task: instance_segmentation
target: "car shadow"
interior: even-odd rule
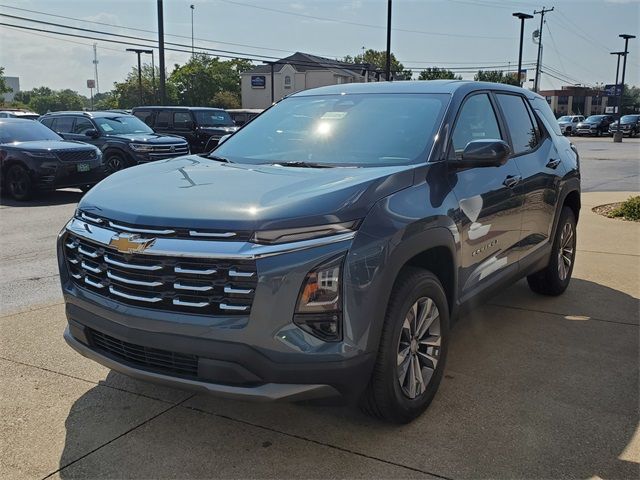
[[[413,423],[399,427],[369,418],[354,408],[305,404],[267,404],[242,402],[197,395],[174,409],[198,416],[194,426],[175,425],[178,417],[163,413],[130,434],[124,435],[59,473],[61,479],[90,476],[150,478],[203,476],[195,466],[207,461],[201,455],[211,441],[212,425],[234,422],[239,432],[265,432],[314,442],[312,449],[324,445],[451,478],[637,478],[639,471],[638,447],[631,444],[638,425],[638,326],[571,316],[569,312],[552,313],[487,304],[460,319],[453,329],[445,378],[431,407]],[[103,382],[83,395],[71,407],[66,423],[66,443],[59,463],[62,469],[95,448],[91,445],[81,448],[93,432],[113,431],[119,416],[113,415],[106,426],[100,409],[109,409],[111,405],[96,405],[98,390],[116,384],[119,374],[111,372]],[[589,281],[574,279],[569,290],[582,297],[583,314],[606,298],[612,317],[638,300],[620,291]],[[216,438],[216,457],[237,466],[237,475],[242,476],[244,449],[226,445],[225,438]],[[502,293],[501,298],[516,295],[523,285],[516,285]],[[282,458],[268,461],[276,467],[292,460]],[[146,401],[148,397],[132,397],[132,403]],[[329,470],[340,476],[340,465]],[[120,424],[122,434],[132,427]],[[138,423],[146,423],[142,414]],[[126,471],[117,470],[126,463]],[[208,476],[217,476],[213,469]]]
[[[0,196],[0,205],[17,208],[39,206],[51,206],[78,203],[84,194],[83,192],[78,189],[65,189],[61,190],[56,190],[51,192],[41,193],[36,196],[32,200],[24,201],[18,201],[5,195]]]

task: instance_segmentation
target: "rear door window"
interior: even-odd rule
[[[74,121],[74,118],[71,116],[63,116],[56,118],[55,127],[54,131],[62,133],[72,133]]]
[[[192,120],[191,116],[189,112],[175,112],[173,118],[174,128],[179,129],[187,130],[191,128],[192,124]]]
[[[170,128],[172,120],[172,111],[164,110],[157,113],[156,122],[155,124],[156,128]]]
[[[536,148],[538,141],[537,129],[526,106],[522,97],[518,95],[506,94],[496,94],[498,102],[502,110],[510,133],[513,145],[513,153],[516,155],[528,152]]]
[[[83,134],[88,130],[94,129],[95,128],[91,121],[87,118],[77,117],[76,120],[75,125],[73,129],[73,133],[78,134]]]
[[[151,127],[153,127],[153,118],[154,112],[150,111],[137,111],[133,114],[146,124]]]

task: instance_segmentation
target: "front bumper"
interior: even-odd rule
[[[63,162],[59,161],[51,162],[44,162],[40,165],[33,167],[35,181],[38,189],[44,191],[58,188],[77,187],[96,184],[106,177],[106,171],[102,162],[101,157],[97,160],[93,160],[86,162]],[[89,164],[90,170],[85,172],[79,172],[77,169],[77,163],[84,163]]]

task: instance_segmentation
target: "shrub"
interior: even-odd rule
[[[624,202],[617,208],[611,211],[609,214],[610,217],[623,217],[628,220],[640,221],[640,196],[636,196],[630,198]]]

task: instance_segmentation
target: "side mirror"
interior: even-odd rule
[[[85,131],[85,135],[92,138],[95,138],[99,136],[99,132],[95,129],[89,129]]]
[[[505,141],[494,139],[489,139],[485,140],[476,140],[468,143],[464,150],[461,159],[454,162],[458,168],[495,167],[504,165],[507,161],[511,152],[509,145]]]

